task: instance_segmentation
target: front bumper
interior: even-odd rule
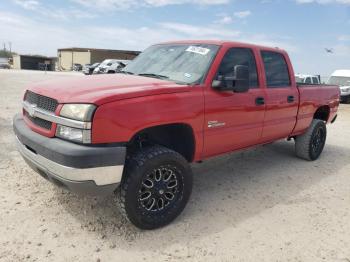
[[[94,146],[92,145],[79,145],[56,138],[47,138],[32,131],[25,123],[21,115],[16,115],[13,121],[13,125],[17,140],[17,147],[22,156],[29,165],[33,169],[42,176],[55,184],[66,188],[73,192],[97,195],[102,195],[112,193],[118,186],[121,180],[124,166],[126,151],[126,147],[121,145]]]

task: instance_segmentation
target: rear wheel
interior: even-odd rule
[[[295,138],[295,147],[296,155],[301,158],[311,161],[315,160],[319,157],[323,150],[326,140],[327,132],[325,122],[321,120],[314,119],[311,124],[307,131],[303,134]]]
[[[119,196],[119,200],[122,213],[136,226],[142,229],[155,229],[167,225],[177,217],[182,211],[188,202],[192,189],[192,173],[189,164],[181,155],[176,152],[161,146],[152,146],[140,150],[128,158],[124,175],[120,189]]]

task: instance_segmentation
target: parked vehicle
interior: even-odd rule
[[[341,93],[341,101],[346,103],[350,103],[350,70],[336,70],[331,76],[328,81],[328,84],[334,85],[338,85],[340,87]]]
[[[327,132],[326,124],[336,121],[340,92],[338,86],[296,85],[293,69],[287,53],[280,49],[233,42],[211,41],[179,41],[151,46],[117,74],[97,76],[93,78],[62,79],[28,86],[23,103],[23,114],[15,115],[13,122],[19,151],[30,166],[42,176],[57,185],[78,193],[107,194],[114,192],[119,195],[121,211],[137,228],[154,229],[168,224],[181,213],[189,199],[192,188],[192,173],[189,163],[195,162],[226,153],[268,143],[285,138],[294,139],[296,156],[311,161],[318,159],[325,145]]]
[[[9,59],[7,58],[0,58],[0,69],[10,69]]]
[[[320,76],[318,75],[310,75],[300,74],[296,74],[295,76],[297,84],[314,84],[319,85],[320,83]]]
[[[116,73],[122,70],[129,62],[129,60],[118,60],[118,61],[114,63],[111,66],[110,65],[106,71],[106,73],[110,74],[111,73]]]
[[[38,63],[38,70],[45,71],[51,71],[51,69],[52,65],[50,64],[42,63]]]
[[[84,70],[82,70],[85,75],[91,75],[93,73],[94,69],[100,65],[100,63],[95,63],[91,65],[85,65],[83,69]]]
[[[120,61],[122,60],[112,59],[105,59],[100,65],[94,69],[93,74],[98,74],[111,73],[115,72],[119,67],[121,70],[122,66]]]
[[[7,63],[0,63],[0,69],[10,69],[10,65]]]
[[[73,65],[72,70],[75,71],[81,71],[83,67],[82,66],[81,64],[76,63],[74,64]]]

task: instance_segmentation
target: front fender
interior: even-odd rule
[[[203,146],[203,135],[202,131],[204,120],[204,104],[203,89],[197,85],[189,92],[173,93],[133,98],[107,103],[98,107],[94,115],[92,126],[92,144],[100,144],[122,142],[129,142],[135,134],[144,129],[165,124],[182,123],[189,125],[193,129],[196,143],[196,147],[195,158],[201,154]]]

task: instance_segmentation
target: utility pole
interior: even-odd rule
[[[6,52],[6,43],[4,42],[3,44],[4,48],[4,52]]]
[[[12,52],[12,42],[10,42],[12,41],[8,42],[9,46],[9,50],[11,54]]]

